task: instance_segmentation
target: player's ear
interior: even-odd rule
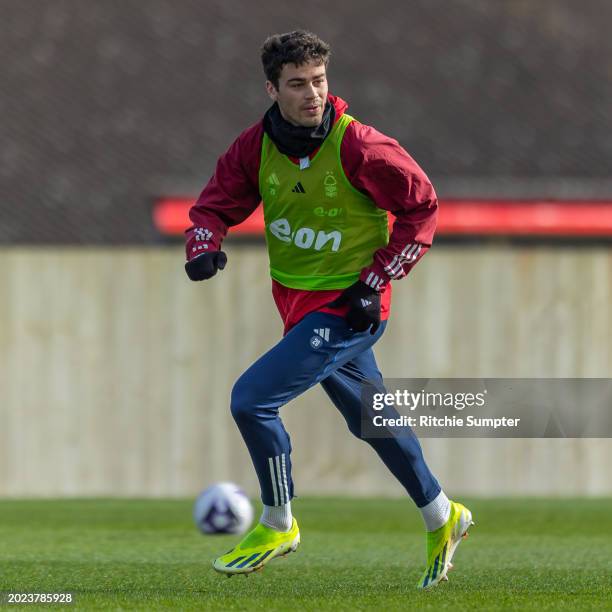
[[[278,91],[274,85],[271,81],[266,81],[266,89],[269,96],[272,100],[272,101],[276,102],[277,100],[278,95]]]

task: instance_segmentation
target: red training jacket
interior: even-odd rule
[[[386,136],[369,126],[353,121],[347,127],[341,146],[341,163],[347,177],[354,187],[372,199],[377,206],[392,213],[395,218],[388,245],[376,251],[371,264],[362,270],[360,279],[381,292],[381,317],[384,321],[389,316],[391,297],[391,281],[405,277],[431,246],[436,226],[438,203],[434,189],[425,173],[397,141]],[[257,208],[261,201],[258,179],[264,130],[261,120],[242,133],[219,159],[214,174],[191,209],[189,215],[193,225],[186,230],[186,254],[188,261],[203,252],[219,250],[228,228],[241,223]],[[272,280],[273,297],[284,323],[286,333],[308,313],[318,311],[344,315],[348,308],[330,309],[324,306],[340,294],[341,290],[308,291],[288,288]],[[348,109],[348,104],[340,98],[329,94],[329,100],[335,106],[336,120]],[[290,158],[297,165],[300,160]]]

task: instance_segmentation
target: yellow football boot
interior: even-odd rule
[[[471,512],[462,504],[450,501],[450,515],[448,521],[436,531],[427,532],[427,567],[417,586],[422,589],[433,587],[443,580],[448,580],[447,575],[448,570],[452,568],[451,560],[459,543],[468,536],[468,528],[474,524]]]
[[[252,530],[244,538],[234,549],[216,559],[213,563],[213,568],[218,572],[231,576],[235,574],[247,574],[261,569],[272,559],[294,552],[300,543],[300,534],[298,525],[294,517],[291,529],[287,532],[281,532],[268,527],[260,523]]]

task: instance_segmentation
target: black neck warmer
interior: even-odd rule
[[[321,123],[315,128],[311,127],[295,126],[284,119],[281,114],[277,103],[273,104],[264,115],[263,124],[265,131],[281,153],[294,157],[301,158],[309,156],[313,151],[320,147],[334,125],[336,115],[334,106],[327,100]]]

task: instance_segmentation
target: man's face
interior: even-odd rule
[[[311,61],[302,65],[288,64],[283,65],[280,77],[278,91],[270,81],[266,81],[266,87],[270,98],[278,103],[283,118],[296,126],[315,127],[321,123],[324,110],[327,99],[328,87],[326,76],[326,68],[324,64],[316,64]]]

